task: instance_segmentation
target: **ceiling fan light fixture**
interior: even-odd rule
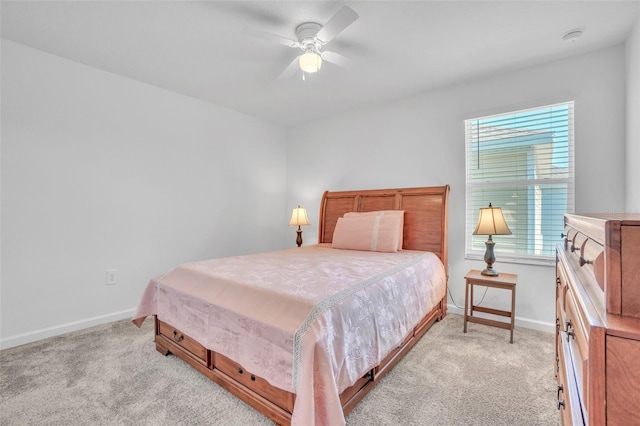
[[[309,73],[315,73],[319,71],[321,67],[322,63],[322,59],[320,55],[315,52],[311,51],[307,51],[299,57],[299,63],[300,67],[304,72]]]

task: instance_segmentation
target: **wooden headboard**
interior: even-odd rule
[[[371,190],[349,191],[325,191],[321,202],[318,241],[322,243],[331,243],[337,220],[348,212],[363,212],[381,210],[405,210],[403,241],[403,249],[429,251],[438,255],[448,270],[447,255],[447,248],[448,230],[447,226],[449,185],[443,186]]]

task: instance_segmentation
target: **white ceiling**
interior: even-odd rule
[[[637,18],[640,1],[264,1],[1,1],[2,37],[87,65],[233,109],[286,126],[290,126],[342,112],[396,99],[475,78],[555,60],[624,42]],[[252,28],[295,39],[296,25],[311,20],[324,25],[344,4],[359,13],[359,18],[325,47],[352,59],[348,70],[326,63],[317,75],[302,81],[302,75],[283,81],[276,78],[300,51],[243,34],[243,29]],[[562,34],[577,27],[584,31],[582,38],[574,43],[563,42]]]

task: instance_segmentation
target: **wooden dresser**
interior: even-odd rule
[[[563,425],[640,425],[640,214],[588,215],[565,215],[564,244],[557,246],[556,285],[556,356],[558,391],[558,407]]]

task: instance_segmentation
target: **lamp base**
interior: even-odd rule
[[[488,239],[485,243],[486,249],[484,257],[484,260],[487,266],[481,273],[482,275],[487,276],[495,277],[499,275],[497,271],[493,269],[492,266],[496,259],[495,257],[494,250],[495,243],[492,238],[490,234]]]
[[[300,226],[298,226],[297,235],[296,242],[298,247],[300,247],[301,246],[303,242],[302,235],[302,231],[300,228]]]
[[[489,267],[481,271],[481,275],[485,276],[489,276],[494,277],[499,276],[499,275],[498,271],[495,270],[491,267]]]

